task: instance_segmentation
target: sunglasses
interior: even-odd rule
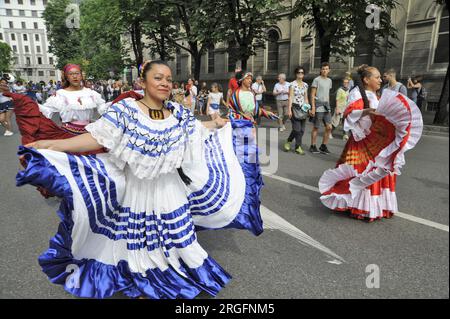
[[[299,71],[295,74],[304,74],[304,72],[303,71]]]

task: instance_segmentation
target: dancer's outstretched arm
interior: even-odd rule
[[[25,145],[25,147],[32,147],[38,149],[47,149],[64,152],[75,153],[87,152],[97,150],[103,147],[94,139],[90,133],[86,133],[72,138],[55,140],[42,140],[38,141]]]

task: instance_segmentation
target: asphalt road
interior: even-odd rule
[[[304,156],[278,151],[278,168],[274,174],[289,181],[264,177],[265,186],[262,193],[263,219],[276,216],[281,227],[272,227],[257,238],[246,231],[227,230],[199,232],[199,242],[234,278],[220,293],[218,298],[449,298],[449,149],[448,138],[424,136],[416,147],[406,155],[406,164],[398,181],[397,193],[400,211],[405,214],[425,219],[425,224],[398,217],[369,224],[330,211],[321,205],[318,193],[314,190],[323,171],[334,166],[344,145],[342,140],[335,138],[329,144],[331,155],[313,154],[308,153]],[[0,213],[2,220],[0,224],[0,298],[74,298],[59,287],[49,282],[37,263],[38,256],[48,248],[48,240],[56,233],[59,221],[56,212],[59,203],[55,199],[44,200],[32,186],[15,187],[15,174],[19,168],[16,153],[20,138],[17,133],[14,137],[0,137]],[[373,272],[366,272],[368,265],[379,268],[379,288],[367,288],[366,278]],[[340,261],[319,249],[319,243],[341,258]],[[447,226],[447,231],[429,226],[427,220]],[[287,138],[289,130],[271,138],[282,142]],[[303,232],[311,237],[309,241],[297,236]],[[290,232],[283,227],[287,222],[295,229]],[[303,142],[308,146],[310,125]],[[274,123],[263,122],[263,126],[274,126]],[[201,294],[198,298],[211,298],[206,294]],[[119,295],[114,298],[125,298]]]

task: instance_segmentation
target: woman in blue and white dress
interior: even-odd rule
[[[262,179],[257,158],[257,146],[252,134],[250,122],[237,120],[230,123],[220,118],[209,122],[201,122],[195,119],[190,111],[175,103],[164,101],[169,97],[172,86],[171,70],[164,61],[152,61],[143,65],[141,75],[145,89],[145,96],[140,100],[128,98],[110,106],[100,119],[86,126],[87,133],[70,139],[38,141],[20,149],[19,153],[27,162],[27,168],[17,175],[17,185],[29,184],[42,186],[63,199],[58,213],[62,220],[57,234],[50,242],[50,247],[38,260],[51,282],[63,285],[67,291],[77,296],[101,298],[109,297],[120,291],[130,297],[163,298],[193,298],[203,291],[215,296],[230,279],[230,275],[207,254],[197,241],[196,231],[203,229],[237,228],[249,230],[257,236],[263,231],[259,208]],[[103,147],[109,149],[107,153],[77,157],[69,153],[91,151]]]

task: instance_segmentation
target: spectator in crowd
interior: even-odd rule
[[[197,99],[198,92],[197,88],[193,79],[189,79],[188,82],[185,95],[187,94],[188,103],[190,106],[190,107],[192,114],[195,114],[195,103]]]
[[[352,73],[349,71],[345,72],[344,80],[345,78],[349,80],[348,90],[351,90],[355,85],[352,77]]]
[[[50,80],[48,84],[46,86],[47,97],[45,98],[47,98],[55,94],[56,92],[56,85],[55,85],[53,80]]]
[[[216,118],[220,116],[220,105],[224,105],[225,107],[227,106],[223,98],[223,94],[221,90],[221,88],[217,83],[213,83],[211,86],[211,92],[209,92],[207,101],[206,106],[206,113],[211,116],[212,120],[216,120]]]
[[[284,151],[290,151],[292,142],[295,138],[295,153],[302,155],[306,154],[302,148],[302,138],[305,132],[306,120],[308,116],[308,112],[305,112],[304,107],[305,104],[309,104],[308,97],[308,87],[307,83],[303,81],[306,72],[303,67],[299,66],[294,71],[296,78],[290,85],[288,104],[288,115],[292,123],[292,130],[284,146]]]
[[[189,108],[191,110],[192,114],[195,114],[196,102],[195,104],[198,93],[197,88],[194,84],[195,84],[193,79],[191,78],[190,77],[186,86],[185,97],[185,106]]]
[[[115,82],[113,86],[113,94],[112,99],[115,100],[119,95],[123,93],[123,82],[119,80]]]
[[[0,90],[0,125],[4,127],[5,129],[4,136],[11,136],[13,135],[11,122],[11,118],[13,110],[13,104],[11,99],[7,97],[2,94],[2,90]],[[8,87],[8,83],[7,79],[1,77],[0,81],[0,85],[3,87]]]
[[[326,62],[321,63],[320,75],[313,80],[311,87],[311,108],[312,121],[314,125],[311,135],[311,140],[310,153],[317,153],[328,154],[330,153],[327,146],[332,128],[331,121],[330,95],[330,91],[332,87],[332,81],[328,76],[330,69],[330,64]],[[321,146],[317,150],[316,142],[320,123],[323,123],[325,127],[325,132]]]
[[[407,85],[408,89],[411,89],[411,93],[410,96],[411,100],[413,100],[419,108],[421,111],[426,98],[426,90],[422,83],[424,77],[420,76],[414,76],[413,78],[409,77],[408,80]]]
[[[37,101],[37,95],[36,97],[37,89],[36,84],[33,83],[33,81],[29,81],[26,87],[26,95],[33,99],[35,101]]]
[[[230,79],[228,85],[227,97],[226,101],[228,105],[229,101],[229,100],[231,96],[239,87],[238,80],[237,82],[236,76],[238,73],[242,71],[241,67],[236,67],[234,73],[233,77]]]
[[[279,131],[281,132],[286,130],[285,123],[288,117],[288,111],[289,107],[288,104],[289,94],[289,90],[290,84],[286,80],[286,75],[282,72],[278,77],[278,83],[276,83],[274,87],[273,94],[275,96],[276,100],[277,109],[279,118],[278,123],[279,121]]]
[[[17,81],[13,86],[12,88],[14,93],[22,94],[26,94],[26,87],[24,86],[22,81]]]
[[[350,86],[350,80],[348,77],[344,77],[342,81],[342,86],[337,90],[336,95],[336,107],[334,111],[334,113],[332,117],[332,124],[333,128],[337,128],[342,123],[343,117],[344,112],[347,105],[347,98],[349,94]],[[343,138],[344,140],[348,140],[348,134],[344,129],[344,133]],[[332,136],[330,132],[330,134],[330,139]]]
[[[181,88],[179,83],[177,82],[176,81],[173,85],[172,94],[172,99],[176,102],[180,104],[183,104],[184,94],[184,90]]]
[[[197,109],[200,115],[202,115],[206,114],[206,109],[209,93],[208,87],[206,82],[203,82],[199,93],[198,95],[197,102],[198,102]]]
[[[252,86],[252,90],[255,95],[256,100],[259,108],[265,108],[263,107],[264,99],[264,94],[267,91],[263,80],[261,75],[257,75],[255,83],[254,82]],[[258,125],[260,124],[261,118],[262,117],[258,117],[256,120]]]
[[[121,94],[127,92],[131,91],[131,87],[126,80],[123,84],[121,92]]]
[[[399,83],[396,79],[396,71],[392,68],[384,72],[383,77],[383,81],[386,83],[381,90],[382,94],[383,90],[388,89],[393,91],[398,92],[406,96],[407,96],[407,89],[405,85],[400,82]]]

